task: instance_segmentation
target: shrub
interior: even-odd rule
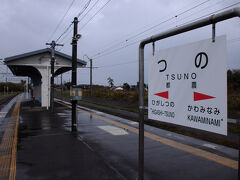
[[[228,109],[231,110],[240,110],[240,94],[238,93],[232,93],[228,95]]]

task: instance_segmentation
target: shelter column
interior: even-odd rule
[[[49,97],[50,93],[49,90],[50,92],[49,85],[49,68],[47,67],[41,67],[43,68],[39,69],[42,76],[41,93],[41,103],[42,107],[47,107],[48,109],[49,105]]]

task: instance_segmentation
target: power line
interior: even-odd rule
[[[200,10],[189,15],[185,17],[180,19],[180,21],[182,21],[199,13],[201,13],[209,8],[210,8],[216,5],[225,1],[227,0],[220,0],[222,1],[218,1],[217,3],[211,4],[213,5],[206,7],[208,8],[200,9]],[[152,33],[158,31],[159,31],[162,29],[157,29],[152,32],[151,33],[151,34],[149,33],[144,35],[148,35],[146,36],[151,35]],[[171,26],[173,24],[172,22]]]
[[[54,34],[55,34],[61,24],[69,11],[70,10],[72,6],[75,1],[76,0],[72,0],[72,1],[69,6],[67,10],[63,16],[60,20],[53,32],[49,38],[47,42],[49,42],[52,38]]]
[[[129,64],[130,64],[138,62],[139,61],[130,61],[122,63],[108,65],[104,66],[100,66],[99,68],[106,68],[118,66]]]
[[[57,39],[56,42],[58,42],[63,35],[70,29],[73,23],[73,21],[65,30]]]
[[[136,41],[131,43],[119,48],[114,49],[111,51],[107,53],[103,53],[101,56],[99,53],[99,56],[95,56],[94,59],[97,59],[113,53],[120,50],[125,48],[129,46],[131,46],[135,44],[140,42],[142,40],[138,40]],[[181,26],[185,25],[186,24],[190,23],[205,17],[213,14],[224,10],[237,5],[240,4],[240,2],[238,2],[223,8],[215,11],[211,13],[205,15],[195,19],[182,24]]]
[[[83,6],[84,7],[86,3],[87,2],[90,0],[81,0],[77,2],[81,2],[77,5],[75,5],[81,8],[81,10]],[[76,14],[76,16],[79,12],[79,9],[75,10],[72,14]]]
[[[105,7],[106,7],[106,5],[112,0],[108,0],[95,14],[80,28],[79,31],[83,29],[96,15]]]
[[[109,52],[96,57],[93,59],[97,59],[105,56],[113,53],[122,49],[124,49],[128,47],[129,46],[131,46],[135,44],[140,42],[142,40],[138,40],[136,41],[131,43],[119,48],[113,49],[113,50]]]
[[[64,34],[68,32],[68,31],[71,27],[73,23],[74,22],[72,22],[61,35],[57,38],[56,42],[58,42]],[[77,16],[78,17],[87,9],[90,4],[91,0],[89,0],[85,5],[83,9],[82,8],[82,12],[81,10]]]
[[[83,29],[97,14],[105,7],[106,7],[106,5],[112,0],[108,0],[94,15],[82,26],[84,27],[81,27],[79,31]],[[71,38],[70,38],[63,43],[64,44],[71,40]],[[61,47],[63,48],[59,49],[60,52],[64,47]],[[98,1],[93,5],[94,7]],[[87,16],[85,15],[81,20],[85,17]],[[86,13],[87,14],[90,10]]]
[[[103,56],[100,56],[101,57],[104,56],[104,54],[111,54],[113,50],[112,50],[113,48],[119,46],[117,45],[121,45],[123,42],[127,42],[126,43],[130,41],[126,40],[124,41],[123,41],[119,43],[118,43],[115,45],[106,49],[103,51],[98,53],[91,57],[94,58],[99,58],[99,57],[99,55],[103,54],[102,55]],[[181,19],[181,21],[189,17],[191,17],[197,13],[193,13],[195,14],[191,14],[191,15]],[[221,1],[220,1],[214,4],[215,5],[216,5],[225,1],[227,0],[223,0]],[[141,40],[137,41],[136,42],[131,44],[131,45],[135,44],[140,41]],[[195,6],[194,7],[198,6],[203,3],[205,2],[203,2]],[[187,10],[181,13],[180,13],[181,15],[185,12],[190,10]],[[201,10],[197,12],[202,12],[202,10]],[[123,47],[118,48],[121,49],[123,49]],[[230,5],[233,6],[237,4],[232,4],[234,5]],[[111,51],[108,53],[108,52],[110,49]],[[230,7],[227,7],[224,9],[228,8]],[[203,9],[205,10],[208,8]],[[213,6],[212,4],[211,8]],[[159,28],[158,31],[160,30]],[[130,45],[125,45],[128,46]],[[223,10],[222,8],[221,10]],[[169,19],[171,19],[170,17]],[[194,19],[193,21],[195,21]]]
[[[135,29],[133,32],[127,34],[118,40],[117,41],[115,40],[110,43],[108,43],[105,45],[103,45],[107,48],[102,48],[103,50],[110,49],[114,46],[115,47],[116,45],[117,44],[115,43],[120,41],[121,43],[122,39],[128,39],[126,38],[133,36],[131,35],[135,35],[136,31]],[[196,1],[189,3],[183,7],[182,7],[176,11],[175,10],[174,13],[177,12],[181,12],[179,11],[186,9],[184,8],[189,7],[190,4],[193,4],[199,1],[200,0],[196,0]],[[163,16],[165,17],[158,18],[158,23],[159,21],[160,18],[161,20],[169,17],[169,16],[170,14],[171,16],[173,12],[172,12],[167,15]],[[143,28],[144,31],[148,26],[149,28],[149,25],[145,25],[143,26],[139,28],[138,28],[140,32]],[[87,54],[91,54],[93,53],[89,53]],[[123,41],[124,43],[125,41],[125,40]],[[120,44],[120,43],[116,43],[118,44]]]
[[[228,40],[229,43],[235,43],[240,41],[240,37],[236,37],[238,38],[233,38]]]
[[[160,25],[161,25],[176,18],[177,17],[182,15],[202,5],[210,1],[211,0],[207,0],[203,2],[202,2],[199,4],[195,5],[195,6],[188,9],[180,13],[169,18],[168,19],[161,22],[155,25],[140,32],[132,36],[131,36],[125,40],[118,43],[106,49],[99,53],[101,54],[107,51],[112,48],[117,46],[121,44],[129,41],[129,40],[133,39],[138,36],[145,33],[146,32],[151,30],[159,26]],[[92,58],[93,58],[98,55],[100,54],[98,53],[92,56]]]
[[[231,5],[227,6],[223,8],[210,13],[197,18],[193,20],[187,22],[181,25],[182,26],[189,23],[196,21],[207,16],[209,16],[224,10],[230,8],[239,4],[240,4],[240,2],[236,2],[238,3],[235,3]]]
[[[130,64],[136,63],[139,61],[137,60],[133,61],[129,61],[122,63],[114,64],[103,66],[97,67],[100,68],[111,68],[112,67],[125,65]],[[238,38],[233,38],[226,41],[230,42],[236,42],[240,41],[240,37],[236,37]]]
[[[86,16],[96,5],[99,1],[100,0],[97,0],[94,4],[87,12],[79,21],[81,22]]]
[[[78,19],[88,7],[90,5],[91,1],[92,0],[89,0],[85,5],[82,11],[78,13],[80,14],[77,15]]]
[[[94,6],[100,1],[98,0],[94,3],[94,4],[87,12],[79,21],[80,22],[84,19],[89,12],[94,8],[92,7],[96,7]],[[63,42],[63,44],[68,43],[66,42],[71,40],[71,38]],[[66,35],[62,40],[62,41],[68,36],[70,32],[66,34]],[[58,50],[60,51],[65,47],[63,47]],[[89,2],[90,2],[90,1],[89,0]],[[79,17],[79,16],[78,15],[78,17]]]

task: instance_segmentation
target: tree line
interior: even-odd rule
[[[24,85],[23,83],[19,83],[5,82],[0,82],[0,92],[8,91],[9,92],[23,92],[24,90]]]
[[[227,73],[227,77],[228,89],[228,93],[239,92],[240,92],[240,70],[228,70]]]

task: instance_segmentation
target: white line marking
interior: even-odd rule
[[[167,136],[172,136],[172,134],[170,133],[168,133]]]
[[[104,126],[99,126],[97,127],[113,135],[127,135],[128,133],[128,132],[120,128],[108,125]]]
[[[64,117],[68,117],[69,115],[65,113],[57,113],[59,116]]]
[[[181,140],[184,140],[184,138],[176,135],[174,137]]]
[[[213,149],[217,149],[217,146],[215,146],[211,144],[203,144],[203,146]]]
[[[128,122],[128,124],[135,125],[139,124],[136,122]]]

